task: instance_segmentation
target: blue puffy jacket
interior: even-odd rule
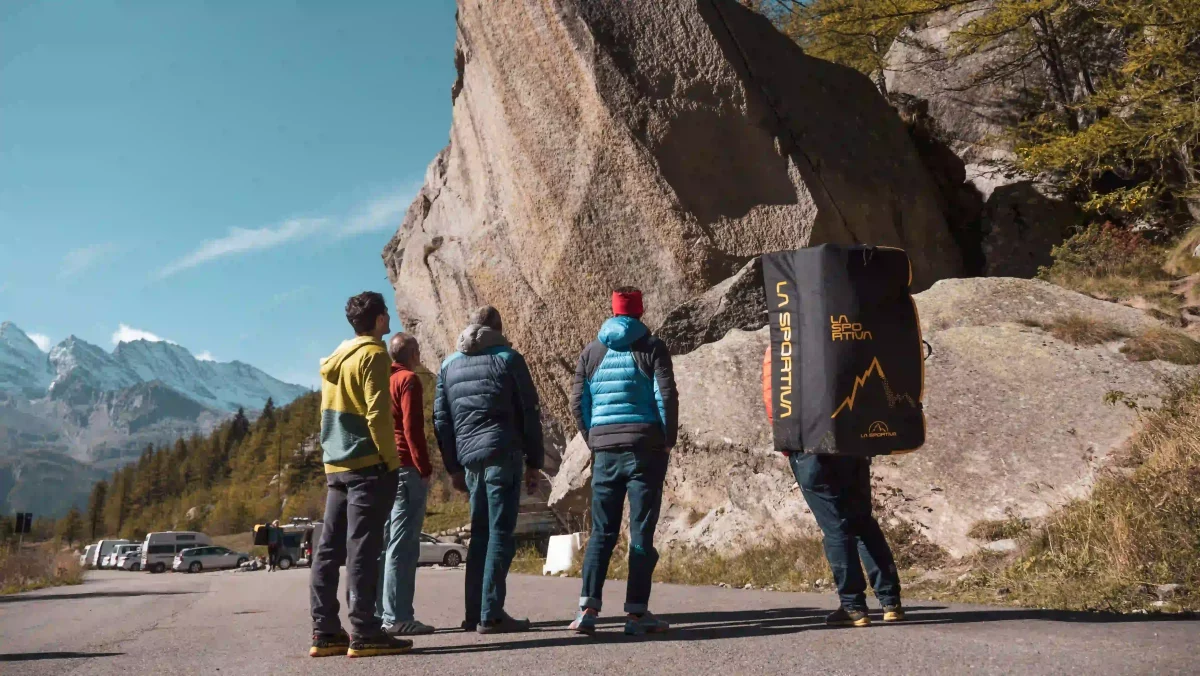
[[[626,315],[608,319],[602,326],[597,339],[584,349],[578,363],[571,395],[571,406],[577,425],[592,450],[625,449],[663,449],[675,446],[678,426],[678,402],[670,355],[665,343],[653,336],[641,321]]]
[[[497,457],[504,453],[523,452],[527,467],[542,469],[544,453],[539,399],[525,360],[497,330],[473,324],[458,338],[458,350],[443,362],[436,385],[434,405],[434,427],[444,464],[450,473],[460,473],[466,464]]]

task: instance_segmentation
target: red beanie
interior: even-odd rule
[[[644,311],[641,291],[635,290],[629,291],[614,291],[612,297],[612,310],[614,315],[622,316],[630,316],[636,318],[640,318]]]

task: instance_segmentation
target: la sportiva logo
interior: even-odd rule
[[[792,392],[792,360],[793,350],[792,335],[793,329],[792,312],[783,310],[779,315],[779,324],[783,339],[780,346],[779,364],[780,382],[778,397],[778,418],[788,418],[792,413],[792,406],[790,399]],[[779,281],[776,287],[777,297],[780,301],[776,308],[785,308],[790,302],[789,296],[784,292],[787,281]]]
[[[851,322],[846,315],[841,315],[836,318],[830,315],[831,327],[831,337],[833,341],[846,340],[872,340],[873,337],[870,331],[864,330],[862,323]]]
[[[890,431],[886,423],[881,421],[875,421],[870,424],[867,432],[861,435],[861,438],[867,439],[896,437],[897,433]]]

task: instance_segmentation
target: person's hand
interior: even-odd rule
[[[465,474],[461,472],[451,475],[451,481],[454,489],[460,492],[468,492],[468,488],[465,479]]]
[[[535,468],[526,467],[524,477],[526,493],[531,496],[536,495],[541,477],[541,472]]]

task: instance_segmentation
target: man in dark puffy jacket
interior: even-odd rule
[[[473,312],[468,326],[458,338],[457,351],[442,363],[436,387],[434,417],[435,431],[445,465],[457,489],[469,491],[472,535],[468,549],[465,588],[466,619],[462,628],[483,634],[528,631],[530,621],[514,619],[505,612],[506,579],[515,550],[514,530],[517,521],[522,480],[531,493],[536,487],[544,455],[539,399],[524,358],[504,338],[499,312],[489,305]]]
[[[642,294],[636,288],[624,287],[612,293],[613,317],[602,325],[597,340],[588,345],[580,356],[571,393],[571,406],[578,427],[593,452],[592,503],[592,531],[584,561],[580,612],[570,628],[578,633],[594,633],[609,562],[619,536],[625,496],[629,496],[631,533],[628,580],[624,610],[627,615],[624,633],[632,635],[666,632],[668,625],[648,611],[652,575],[658,559],[652,540],[658,520],[669,453],[677,440],[678,404],[670,354],[664,342],[654,337],[640,319],[643,313]]]

